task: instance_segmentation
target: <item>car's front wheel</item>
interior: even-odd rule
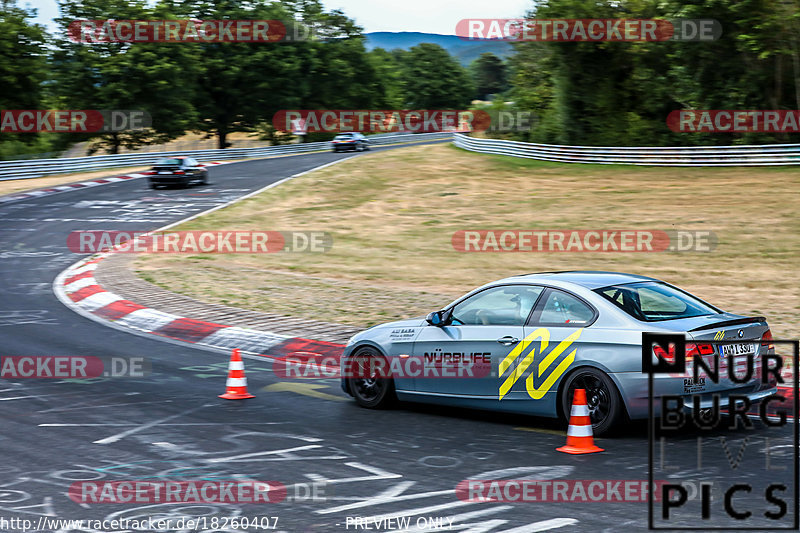
[[[591,367],[583,367],[569,375],[561,388],[561,394],[560,398],[561,412],[567,421],[569,421],[575,390],[580,388],[585,390],[588,408],[592,425],[592,431],[594,435],[601,435],[610,431],[622,421],[624,413],[624,409],[621,398],[612,380],[606,374],[599,370]]]
[[[347,367],[349,388],[357,403],[363,407],[377,409],[389,407],[396,399],[393,379],[388,376],[388,365],[386,359],[375,349],[368,346],[357,351],[350,359]]]

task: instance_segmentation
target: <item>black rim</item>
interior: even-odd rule
[[[351,370],[356,377],[352,379],[351,384],[354,394],[364,401],[371,402],[381,397],[388,386],[388,379],[379,377],[374,365],[368,364],[373,356],[356,356],[352,361]]]
[[[603,381],[596,375],[588,372],[577,375],[570,385],[567,397],[568,404],[566,408],[569,414],[575,389],[583,388],[586,392],[587,405],[590,415],[590,419],[594,427],[598,426],[604,422],[608,417],[611,411],[611,392]]]

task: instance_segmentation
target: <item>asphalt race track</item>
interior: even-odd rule
[[[315,382],[316,388],[281,383],[271,370],[270,361],[245,360],[249,388],[257,398],[235,402],[216,398],[224,391],[227,363],[225,355],[130,334],[98,324],[64,307],[52,293],[52,281],[65,268],[81,258],[66,248],[67,233],[79,229],[152,230],[248,193],[289,176],[351,155],[318,153],[223,165],[210,169],[210,186],[150,191],[142,178],[0,206],[0,336],[3,356],[78,355],[144,357],[152,364],[152,374],[140,379],[46,380],[0,380],[0,451],[0,531],[22,531],[1,521],[15,518],[29,520],[43,531],[116,531],[90,527],[57,527],[44,519],[80,519],[84,520],[207,517],[206,528],[148,527],[142,531],[259,531],[263,529],[234,527],[228,518],[240,517],[287,532],[394,530],[494,532],[575,531],[646,531],[649,510],[645,502],[507,503],[462,501],[455,494],[456,484],[465,479],[507,479],[648,480],[647,424],[632,424],[624,435],[598,440],[605,453],[575,457],[554,451],[565,442],[564,429],[551,421],[419,406],[405,406],[389,411],[363,410],[341,392],[337,381]],[[713,482],[712,520],[701,520],[698,501],[671,524],[702,528],[735,523],[725,518],[721,495],[730,483],[750,480],[754,492],[734,498],[733,505],[759,516],[776,507],[765,501],[760,483],[780,480],[787,488],[783,499],[793,502],[792,424],[775,430],[756,421],[752,431],[720,431],[726,439],[703,440],[700,470],[667,470],[674,457],[697,456],[697,435],[689,431],[665,445],[665,459],[656,458],[655,478]],[[66,493],[75,481],[181,480],[276,480],[287,487],[287,497],[282,503],[225,505],[191,504],[77,504]],[[780,525],[791,524],[795,510],[792,504]],[[315,487],[325,493],[313,498],[306,494]]]

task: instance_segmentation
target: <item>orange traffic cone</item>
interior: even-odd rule
[[[244,371],[244,366],[239,349],[234,349],[231,358],[229,365],[229,374],[227,380],[225,394],[218,396],[221,398],[234,400],[254,398],[247,390],[247,382]]]
[[[575,389],[568,430],[567,435],[567,441],[566,445],[557,449],[557,451],[572,454],[581,454],[601,452],[604,450],[594,445],[590,415],[587,404],[585,389]]]

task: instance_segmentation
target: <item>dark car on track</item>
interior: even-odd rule
[[[347,132],[336,136],[331,143],[333,152],[345,151],[346,150],[360,151],[369,150],[369,141],[363,134],[356,132]]]
[[[155,189],[159,186],[164,185],[164,186],[175,185],[185,187],[193,183],[208,184],[208,171],[204,166],[194,159],[190,157],[170,157],[158,159],[149,172],[145,173],[149,175],[149,185],[151,189]]]

